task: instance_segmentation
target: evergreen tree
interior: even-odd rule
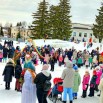
[[[59,31],[60,23],[59,20],[60,14],[59,10],[60,12],[60,7],[58,6],[52,6],[54,5],[50,6],[49,20],[49,25],[51,37],[54,39],[59,38]]]
[[[4,36],[3,29],[3,27],[1,25],[0,36]]]
[[[48,3],[44,0],[42,1],[44,2],[40,2],[39,7],[36,13],[32,13],[34,14],[32,15],[34,20],[32,23],[32,25],[34,32],[34,36],[37,38],[45,38],[45,35],[49,33],[48,22],[49,18],[48,15],[49,17],[48,10]]]
[[[16,38],[17,41],[19,39],[17,38],[22,38],[21,34],[20,33],[19,31]]]
[[[68,39],[71,35],[72,31],[71,30],[71,26],[72,28],[70,17],[71,19],[70,13],[70,9],[71,7],[69,2],[71,1],[69,0],[60,0],[60,5],[59,3],[60,11],[59,10],[60,15],[59,20],[60,18],[59,23],[60,24],[59,31],[59,35],[60,39],[65,39],[63,38]]]
[[[93,33],[95,37],[99,39],[99,42],[101,42],[103,38],[103,4],[102,2],[100,9],[98,9],[99,13],[96,17],[96,21],[95,19],[96,23],[94,24],[93,25]]]

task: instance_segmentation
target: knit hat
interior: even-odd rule
[[[99,64],[100,68],[102,69],[103,68],[103,64]]]
[[[49,65],[48,64],[44,64],[42,68],[42,70],[48,70],[49,69]]]
[[[96,75],[97,74],[95,69],[94,71],[93,69],[93,75]]]
[[[26,69],[30,69],[34,71],[35,71],[35,67],[33,63],[30,61],[29,62],[25,62],[24,67]]]
[[[74,70],[78,70],[78,66],[76,64],[73,68]]]
[[[100,70],[100,66],[98,66],[94,69],[99,70]]]
[[[66,67],[69,68],[73,68],[73,64],[69,59],[66,63]]]

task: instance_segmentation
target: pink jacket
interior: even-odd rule
[[[86,90],[87,86],[85,85],[89,84],[90,76],[91,75],[84,75],[82,83],[82,89],[85,90]]]
[[[62,62],[63,61],[63,57],[61,56],[59,56],[59,62]]]
[[[3,58],[3,53],[0,53],[0,58]]]
[[[98,69],[97,74],[96,84],[99,85],[102,73],[102,72],[103,71],[99,70]]]

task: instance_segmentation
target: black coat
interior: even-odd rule
[[[20,74],[21,76],[22,69],[21,65],[16,65],[15,68],[15,77],[16,79],[20,79]]]
[[[13,63],[9,62],[8,62],[5,67],[4,72],[3,70],[4,80],[6,82],[12,82],[12,76],[14,76],[14,68]]]
[[[46,76],[41,72],[42,73],[37,74],[36,79],[35,77],[34,82],[36,85],[37,89],[43,89],[44,84],[46,80],[51,80],[51,73],[48,77]]]
[[[7,58],[8,54],[8,49],[4,47],[3,48],[3,57],[6,58]]]

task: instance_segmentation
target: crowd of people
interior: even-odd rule
[[[67,102],[67,94],[69,94],[69,97],[70,103],[73,103],[73,99],[77,99],[80,84],[82,83],[82,89],[83,91],[81,95],[82,99],[87,97],[87,91],[90,86],[90,90],[88,95],[89,97],[93,97],[94,95],[94,91],[100,91],[100,103],[103,103],[103,66],[102,61],[99,61],[99,48],[95,49],[90,52],[86,50],[82,51],[77,51],[74,47],[70,49],[67,49],[63,50],[62,48],[56,49],[50,46],[51,45],[45,45],[44,47],[40,47],[28,46],[30,45],[25,46],[23,50],[20,50],[20,47],[18,46],[14,49],[13,43],[9,43],[5,42],[3,47],[0,43],[0,62],[5,62],[6,64],[3,73],[5,84],[5,89],[8,90],[10,89],[10,84],[12,81],[12,77],[15,76],[16,80],[15,85],[15,89],[16,91],[20,91],[22,94],[22,102],[20,103],[36,103],[36,96],[38,100],[38,103],[48,103],[46,99],[47,98],[48,90],[48,86],[50,90],[51,83],[50,85],[50,81],[52,77],[50,71],[53,72],[55,69],[55,64],[58,63],[58,66],[62,67],[63,64],[66,69],[63,70],[62,76],[60,76],[63,81],[63,97],[62,102],[65,103]],[[39,65],[39,59],[42,65],[42,70],[41,72],[37,74],[36,71],[36,65]],[[86,70],[82,81],[79,72],[80,67],[82,70],[83,66],[87,69],[83,69]],[[93,72],[91,77],[90,79],[89,67]],[[49,72],[49,65],[51,67]],[[7,63],[7,59],[8,57],[8,61]],[[46,89],[43,88],[45,87]]]

